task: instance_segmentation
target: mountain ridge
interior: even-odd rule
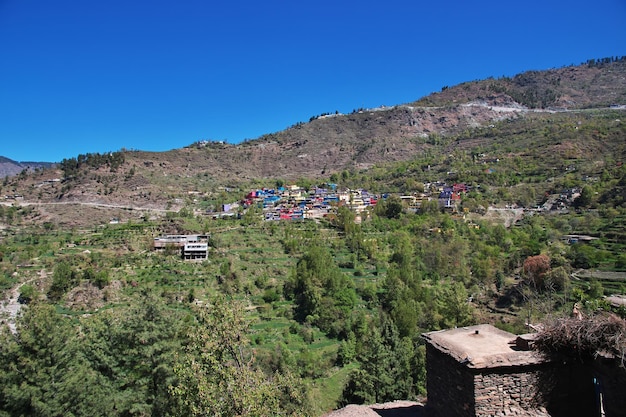
[[[618,104],[626,105],[626,56],[595,59],[591,59],[582,64],[542,70],[529,70],[510,77],[489,77],[483,80],[467,81],[451,87],[445,86],[438,92],[434,92],[412,102],[385,107],[370,109],[358,109],[349,114],[325,114],[310,117],[309,123],[319,120],[329,120],[336,116],[350,116],[375,111],[388,111],[399,107],[412,108],[416,107],[431,108],[440,108],[475,102],[483,103],[492,106],[518,106],[529,109],[564,110],[604,107]],[[288,132],[308,124],[304,122],[298,122],[288,128],[281,131],[265,134],[253,139],[248,139],[238,144],[230,145],[235,147],[258,141]],[[17,162],[5,157],[0,157],[0,162],[8,162],[25,165],[50,164],[54,162]],[[216,143],[226,144],[221,141]]]
[[[25,170],[33,170],[47,168],[53,167],[54,163],[46,162],[42,162],[26,161],[18,162],[6,157],[0,155],[0,177],[14,176],[19,174]]]
[[[90,204],[149,207],[161,210],[182,206],[190,194],[208,192],[213,199],[221,187],[236,188],[239,184],[272,183],[277,180],[293,182],[305,178],[315,181],[327,180],[333,175],[358,172],[436,154],[443,156],[457,152],[474,152],[496,142],[502,142],[510,149],[509,156],[525,157],[529,153],[525,146],[537,147],[537,140],[521,143],[517,137],[532,128],[535,136],[543,140],[544,154],[568,157],[594,157],[609,149],[593,131],[573,131],[565,127],[583,123],[584,118],[599,112],[619,112],[606,120],[618,120],[626,102],[626,58],[544,71],[530,71],[511,78],[479,80],[448,87],[412,103],[372,109],[359,109],[349,114],[314,116],[308,122],[298,123],[282,131],[268,134],[239,144],[205,141],[165,152],[120,151],[118,161],[112,164],[106,161],[95,166],[79,162],[88,158],[83,155],[63,161],[54,169],[41,170],[25,178],[10,180],[2,190],[5,195],[18,194],[32,202],[82,202]],[[62,170],[64,166],[74,166],[71,176]]]

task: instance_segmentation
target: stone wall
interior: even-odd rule
[[[524,349],[510,340],[515,337],[486,324],[424,334],[426,341],[427,399],[426,412],[428,417],[470,417],[531,416],[570,417],[574,416],[599,417],[601,403],[606,417],[626,417],[626,369],[623,362],[608,353],[591,357],[558,355],[548,356]]]
[[[427,363],[427,383],[428,399],[426,407],[429,417],[542,416],[562,417],[581,416],[595,416],[597,412],[591,370],[578,362],[555,359],[542,364],[481,369],[472,368],[430,345],[426,343]],[[622,387],[626,385],[614,385],[615,377],[608,372],[601,378],[612,385]],[[607,414],[607,416],[623,416],[626,411],[625,400],[620,398],[622,407],[618,414]],[[611,400],[618,396],[616,392],[611,394],[607,393]],[[618,407],[610,407],[612,411]]]
[[[626,370],[618,359],[599,356],[594,359],[583,359],[563,356],[553,362],[552,366],[544,371],[537,383],[538,389],[543,393],[547,409],[552,417],[562,417],[579,416],[600,417],[600,402],[602,402],[605,417],[626,417]]]
[[[516,416],[537,415],[545,407],[545,401],[539,389],[543,373],[539,367],[528,367],[523,369],[507,369],[494,372],[489,371],[485,372],[480,371],[474,376],[475,394],[475,416],[497,416],[501,415]]]
[[[554,357],[551,366],[543,371],[540,378],[537,382],[537,389],[544,397],[545,405],[551,416],[556,417],[587,416],[592,417],[598,415],[598,410],[596,406],[594,387],[591,369],[579,360],[562,357]]]
[[[426,345],[427,383],[428,400],[426,405],[428,416],[445,417],[474,417],[474,385],[473,375],[468,371],[467,367],[450,356],[440,351],[427,343]]]

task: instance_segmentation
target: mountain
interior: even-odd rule
[[[626,105],[626,58],[609,58],[546,71],[530,71],[511,77],[473,81],[450,87],[411,103],[388,107],[356,110],[350,114],[329,114],[311,117],[310,121],[297,123],[287,129],[236,145],[219,142],[199,142],[184,148],[165,152],[122,151],[114,161],[104,155],[84,155],[64,161],[54,169],[44,170],[9,184],[11,190],[24,195],[25,199],[43,202],[80,202],[103,205],[160,209],[182,207],[192,194],[202,193],[214,200],[220,186],[234,187],[273,183],[277,180],[294,181],[303,178],[327,181],[332,174],[357,174],[378,167],[381,182],[390,176],[383,167],[429,157],[435,171],[444,173],[452,170],[449,155],[459,153],[483,154],[488,151],[500,158],[534,158],[544,169],[552,169],[572,160],[596,160],[598,168],[609,158],[619,161],[624,159],[624,127],[621,123]],[[401,186],[407,176],[400,176],[394,185],[391,180],[380,186]],[[413,177],[425,176],[418,168]]]
[[[237,146],[206,141],[168,152],[125,151],[75,156],[47,169],[27,170],[0,183],[0,324],[10,327],[0,332],[0,407],[3,415],[49,414],[124,415],[139,410],[148,415],[234,414],[245,408],[264,415],[321,415],[343,403],[377,403],[371,406],[350,406],[326,416],[387,415],[425,415],[429,410],[414,402],[384,403],[398,398],[416,400],[439,378],[427,372],[456,359],[431,350],[420,335],[441,329],[489,322],[511,333],[526,333],[551,317],[572,316],[572,326],[551,325],[552,331],[572,336],[543,342],[558,354],[557,368],[590,381],[592,369],[601,373],[607,415],[623,415],[624,406],[612,393],[623,392],[624,324],[611,314],[606,321],[580,327],[580,317],[611,309],[624,315],[619,299],[626,291],[626,185],[625,60],[608,59],[556,70],[527,72],[516,77],[475,81],[453,86],[412,103],[376,109],[360,109],[346,115],[323,115]],[[365,189],[372,194],[391,194],[360,215],[361,226],[355,225],[356,214],[346,209],[367,196],[345,193],[345,207],[328,210],[326,220],[265,222],[261,210],[254,205],[237,219],[214,220],[207,211],[241,199],[251,188],[272,187],[293,181],[304,187],[334,181],[340,188]],[[156,252],[154,237],[169,233],[203,235],[211,249],[200,263],[183,260],[173,243]],[[531,390],[549,402],[546,413],[565,416],[572,401],[547,379]],[[499,382],[485,377],[481,388],[495,404],[512,402],[492,396]],[[597,385],[584,385],[573,393],[596,405]],[[522,374],[502,374],[509,382],[525,378],[538,368],[513,367]],[[457,360],[477,369],[460,341]],[[524,414],[523,403],[515,406],[493,412]],[[291,204],[282,206],[280,215],[297,212]],[[476,340],[486,337],[477,330],[467,332]]]
[[[590,61],[583,65],[543,71],[529,71],[511,78],[493,79],[465,83],[436,93],[410,104],[372,109],[360,109],[351,114],[314,117],[307,123],[298,123],[283,131],[262,136],[258,139],[234,146],[220,145],[214,147],[198,145],[208,164],[199,163],[199,167],[218,173],[219,177],[257,178],[322,176],[347,169],[364,169],[380,163],[408,160],[430,148],[423,139],[439,135],[452,136],[466,130],[489,125],[499,121],[543,114],[573,112],[585,109],[608,108],[626,104],[626,59],[609,60]]]
[[[27,170],[33,170],[37,169],[50,168],[55,164],[44,162],[17,162],[5,157],[0,156],[0,178],[9,177],[17,175],[26,169]]]
[[[590,60],[585,64],[541,71],[528,71],[511,77],[468,82],[450,88],[444,87],[440,93],[432,94],[413,103],[418,106],[443,106],[483,100],[488,103],[495,105],[502,103],[516,103],[530,109],[559,110],[570,110],[609,107],[626,103],[626,82],[625,75],[626,57]]]

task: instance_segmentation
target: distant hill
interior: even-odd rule
[[[219,142],[199,142],[184,148],[163,152],[123,151],[113,166],[100,158],[91,158],[96,164],[84,163],[84,155],[67,162],[73,166],[71,176],[59,169],[46,170],[11,184],[11,191],[39,201],[70,202],[75,201],[123,206],[165,208],[181,205],[194,193],[216,192],[219,186],[235,187],[239,184],[266,183],[276,180],[293,181],[302,178],[327,181],[332,174],[359,173],[377,167],[379,181],[394,181],[400,185],[409,173],[389,175],[384,167],[407,161],[415,161],[427,155],[438,164],[430,173],[450,171],[450,156],[457,153],[474,154],[490,149],[502,158],[534,159],[537,169],[554,170],[575,160],[595,160],[599,168],[609,159],[622,163],[624,157],[624,125],[620,120],[626,120],[626,58],[611,58],[545,71],[530,71],[511,77],[467,82],[447,88],[412,103],[372,109],[358,109],[349,114],[329,114],[311,117],[310,121],[297,123],[287,129],[236,145]],[[5,158],[2,163],[14,175],[24,169],[26,163],[16,163]],[[424,175],[420,170],[412,175],[419,180]]]
[[[17,162],[5,157],[0,156],[0,178],[9,177],[17,175],[26,169],[29,170],[34,170],[40,168],[49,168],[53,166],[53,163],[43,162]]]
[[[491,79],[464,83],[433,94],[409,104],[372,109],[360,109],[350,114],[315,116],[308,122],[298,123],[286,130],[265,135],[257,139],[238,145],[206,144],[197,146],[199,153],[189,150],[190,163],[221,178],[319,177],[346,170],[368,168],[376,164],[408,160],[430,149],[437,136],[454,136],[467,130],[487,126],[499,121],[535,117],[543,114],[575,112],[586,109],[597,109],[626,106],[626,58],[591,60],[586,64],[542,71],[529,71],[511,78]]]

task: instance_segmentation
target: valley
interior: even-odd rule
[[[0,189],[0,289],[2,293],[0,344],[0,406],[7,415],[244,415],[301,415],[320,416],[349,404],[381,404],[400,399],[413,406],[426,397],[426,349],[421,333],[485,323],[516,334],[526,333],[547,321],[570,316],[575,306],[587,318],[606,311],[624,319],[626,311],[610,297],[626,294],[626,80],[626,60],[598,65],[584,65],[460,84],[409,104],[319,117],[238,145],[205,141],[167,152],[126,151],[81,155],[5,178]],[[180,248],[170,245],[155,251],[154,238],[164,235],[206,235],[207,258],[193,261],[183,259]]]

